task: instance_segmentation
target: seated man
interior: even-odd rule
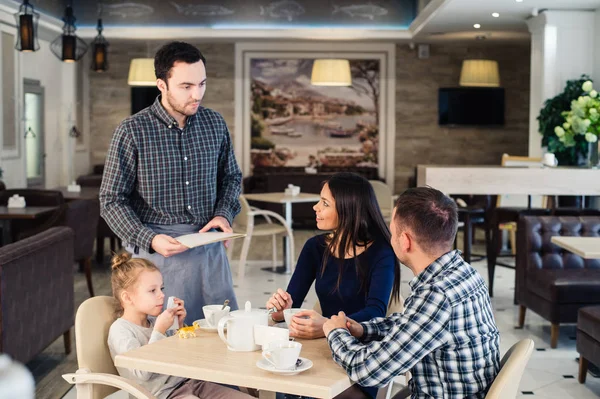
[[[396,313],[386,318],[376,318],[362,324],[349,319],[341,312],[325,323],[323,328],[333,354],[333,359],[346,370],[351,379],[361,385],[384,387],[394,377],[411,370],[412,378],[409,382],[411,398],[483,398],[499,371],[499,333],[496,326],[486,285],[480,274],[461,258],[460,253],[452,248],[457,229],[457,210],[454,202],[439,191],[428,187],[420,187],[407,190],[398,198],[390,225],[392,246],[400,262],[412,270],[415,276],[410,283],[413,294],[406,299],[404,313]]]

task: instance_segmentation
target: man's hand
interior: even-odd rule
[[[189,249],[189,248],[182,244],[174,238],[164,234],[157,234],[152,240],[151,247],[158,253],[165,257],[169,257],[183,252]]]
[[[326,338],[331,331],[338,328],[342,328],[348,331],[346,314],[342,311],[340,311],[337,316],[333,315],[329,320],[325,322],[323,326],[323,331]]]
[[[213,228],[219,229],[223,232],[228,233],[232,233],[233,231],[228,221],[224,217],[220,216],[216,216],[198,232],[202,233],[206,232]],[[223,242],[226,249],[229,245],[229,240]]]
[[[364,332],[364,330],[363,326],[359,323],[350,318],[346,318],[347,321],[346,326],[350,332],[355,338],[359,339],[363,336]]]

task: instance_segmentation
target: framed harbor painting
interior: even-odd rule
[[[307,173],[324,166],[330,171],[360,169],[373,169],[373,174],[393,183],[393,155],[395,128],[393,99],[395,90],[393,45],[369,45],[365,47],[340,44],[276,44],[270,43],[261,48],[260,44],[236,44],[236,128],[235,141],[236,153],[245,175],[251,175],[255,169],[282,168],[306,168]],[[316,86],[311,84],[311,74],[314,61],[321,58],[340,58],[349,60],[352,79],[352,86]]]

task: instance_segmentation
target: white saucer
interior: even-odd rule
[[[309,369],[313,366],[313,362],[307,358],[299,357],[302,361],[301,365],[295,369],[291,370],[281,370],[276,368],[264,358],[257,361],[256,366],[261,369],[267,371],[271,372],[275,374],[284,375],[295,375],[300,373]]]
[[[204,330],[210,332],[216,332],[218,331],[217,327],[215,327],[209,326],[207,321],[205,320],[207,319],[199,319],[201,320],[197,320],[193,323],[196,323],[201,330]]]

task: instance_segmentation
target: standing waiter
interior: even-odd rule
[[[222,303],[229,298],[232,309],[237,309],[230,268],[223,244],[217,243],[189,249],[173,238],[181,235],[214,229],[230,233],[233,219],[240,211],[239,199],[242,175],[234,155],[230,135],[223,117],[217,112],[200,106],[206,87],[205,58],[195,46],[181,42],[173,42],[164,46],[156,53],[154,62],[158,88],[161,93],[151,106],[124,120],[116,129],[108,151],[100,193],[101,214],[111,228],[126,244],[126,249],[137,257],[149,259],[159,267],[163,275],[165,298],[176,296],[185,300],[188,313],[185,321],[189,326],[195,320],[203,317],[202,305]]]

